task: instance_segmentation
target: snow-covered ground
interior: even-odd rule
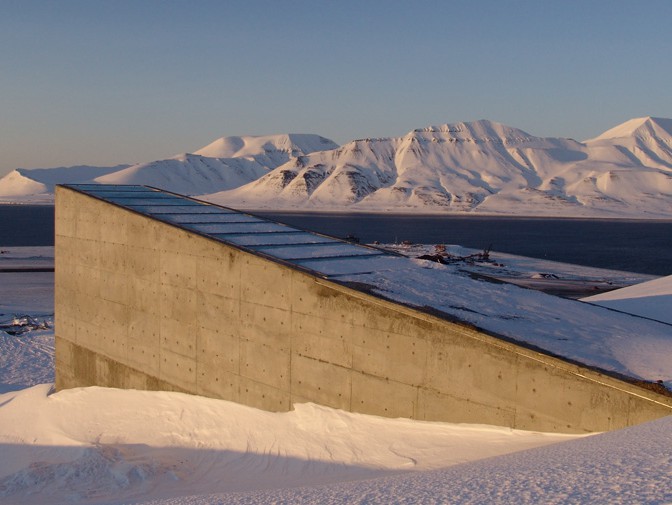
[[[649,318],[672,325],[672,276],[667,276],[662,278],[612,291],[584,298],[581,300],[613,309]]]
[[[54,289],[52,272],[3,272],[4,269],[20,269],[54,267],[54,247],[34,247],[10,248],[2,247],[0,254],[0,393],[21,389],[36,384],[54,381],[53,360],[54,348],[53,337]],[[9,335],[7,331],[13,322],[24,323],[26,315],[51,328],[32,331],[16,336]]]
[[[658,279],[651,275],[589,267],[515,255],[499,252],[489,252],[489,261],[483,261],[479,258],[485,251],[454,245],[402,244],[379,244],[378,247],[413,258],[441,256],[442,261],[453,264],[458,270],[485,278],[513,284],[569,298],[578,298],[639,284]]]
[[[51,392],[53,377],[53,329],[41,329],[14,336],[0,330],[0,503],[54,504],[59,503],[150,503],[158,505],[289,503],[382,503],[672,503],[672,417],[620,431],[585,437],[517,431],[493,426],[461,425],[381,418],[349,413],[305,403],[288,413],[269,413],[229,402],[176,393],[114,390],[94,387]],[[25,314],[50,323],[53,311],[53,275],[49,273],[0,273],[0,321]],[[49,263],[50,250],[8,248],[15,261]]]

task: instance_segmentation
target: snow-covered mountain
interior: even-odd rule
[[[61,183],[146,184],[189,195],[199,195],[238,187],[256,179],[293,158],[318,150],[333,149],[339,146],[332,141],[318,135],[306,134],[280,134],[282,135],[222,137],[192,154],[185,153],[167,159],[132,165],[120,165],[116,167],[98,167],[86,166],[45,169],[17,169],[0,180],[0,200],[8,201],[53,198],[54,185]]]
[[[463,213],[597,217],[672,218],[672,119],[645,117],[630,120],[584,143],[569,139],[536,137],[519,129],[486,120],[434,126],[414,130],[401,137],[354,140],[340,147],[319,135],[297,134],[221,138],[191,154],[182,154],[168,159],[114,169],[77,167],[82,180],[62,179],[66,169],[17,170],[0,180],[0,200],[38,194],[51,195],[54,182],[89,182],[150,185],[234,207],[253,209],[278,209],[418,212],[423,213]]]
[[[267,166],[274,164],[278,166],[290,158],[314,152],[333,149],[339,146],[332,141],[319,135],[307,134],[284,134],[280,135],[229,137],[220,138],[193,153],[204,157],[221,158],[252,158]]]
[[[36,200],[53,199],[54,188],[56,184],[88,182],[99,176],[125,169],[129,165],[119,165],[111,167],[82,166],[27,169],[20,168],[14,170],[0,179],[0,201]]]
[[[268,172],[274,166],[266,167],[253,159],[243,158],[220,159],[185,153],[168,159],[134,165],[119,171],[95,178],[92,182],[107,184],[139,184],[153,186],[183,194],[194,195],[206,193],[215,188],[222,190],[235,188],[255,180]]]
[[[299,208],[303,209],[440,212],[462,212],[565,216],[672,217],[672,120],[642,118],[630,121],[590,141],[583,143],[567,139],[535,137],[521,130],[485,120],[429,127],[412,131],[400,138],[367,139],[353,141],[335,150],[316,153],[291,160],[255,181],[239,188],[204,197],[210,200],[232,206],[252,208]]]
[[[318,135],[302,134],[284,134],[280,135],[229,137],[223,137],[198,150],[193,154],[181,154],[169,159],[134,165],[123,170],[96,178],[95,182],[110,184],[145,184],[188,195],[198,195],[236,188],[255,180],[292,159],[317,151],[334,149],[339,146],[332,141]]]

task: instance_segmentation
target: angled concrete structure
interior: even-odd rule
[[[366,286],[343,283],[343,276],[392,268],[403,258],[152,188],[133,186],[68,185],[56,189],[56,385],[58,389],[88,385],[179,391],[230,400],[272,411],[287,411],[298,402],[311,402],[362,413],[427,420],[493,424],[522,429],[562,432],[591,432],[621,428],[672,413],[672,399],[598,372],[515,344],[465,324],[370,294]]]

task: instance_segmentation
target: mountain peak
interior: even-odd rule
[[[282,151],[299,155],[307,154],[317,151],[334,149],[339,146],[332,141],[321,136],[313,134],[279,134],[275,135],[253,136],[238,136],[222,137],[193,153],[198,155],[215,158],[233,158],[249,156],[254,156],[268,152]]]
[[[668,141],[672,141],[672,119],[646,116],[645,117],[635,118],[629,120],[615,127],[588,141],[589,142],[614,139],[623,138],[636,138],[657,137]]]
[[[475,121],[443,124],[436,126],[429,126],[425,128],[416,129],[412,133],[421,133],[439,134],[446,137],[458,140],[470,139],[477,140],[510,139],[530,139],[535,137],[522,130],[493,121],[481,119]]]

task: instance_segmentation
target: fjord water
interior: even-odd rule
[[[672,221],[561,219],[460,216],[419,216],[380,214],[274,213],[265,212],[258,215],[305,229],[339,237],[354,235],[363,243],[391,243],[405,241],[433,244],[456,244],[478,249],[490,247],[496,251],[583,265],[657,275],[672,275]],[[27,205],[0,205],[0,247],[21,246],[54,245],[54,210],[53,206]]]
[[[0,205],[0,247],[23,246],[48,246],[54,244],[54,207],[47,205]]]

